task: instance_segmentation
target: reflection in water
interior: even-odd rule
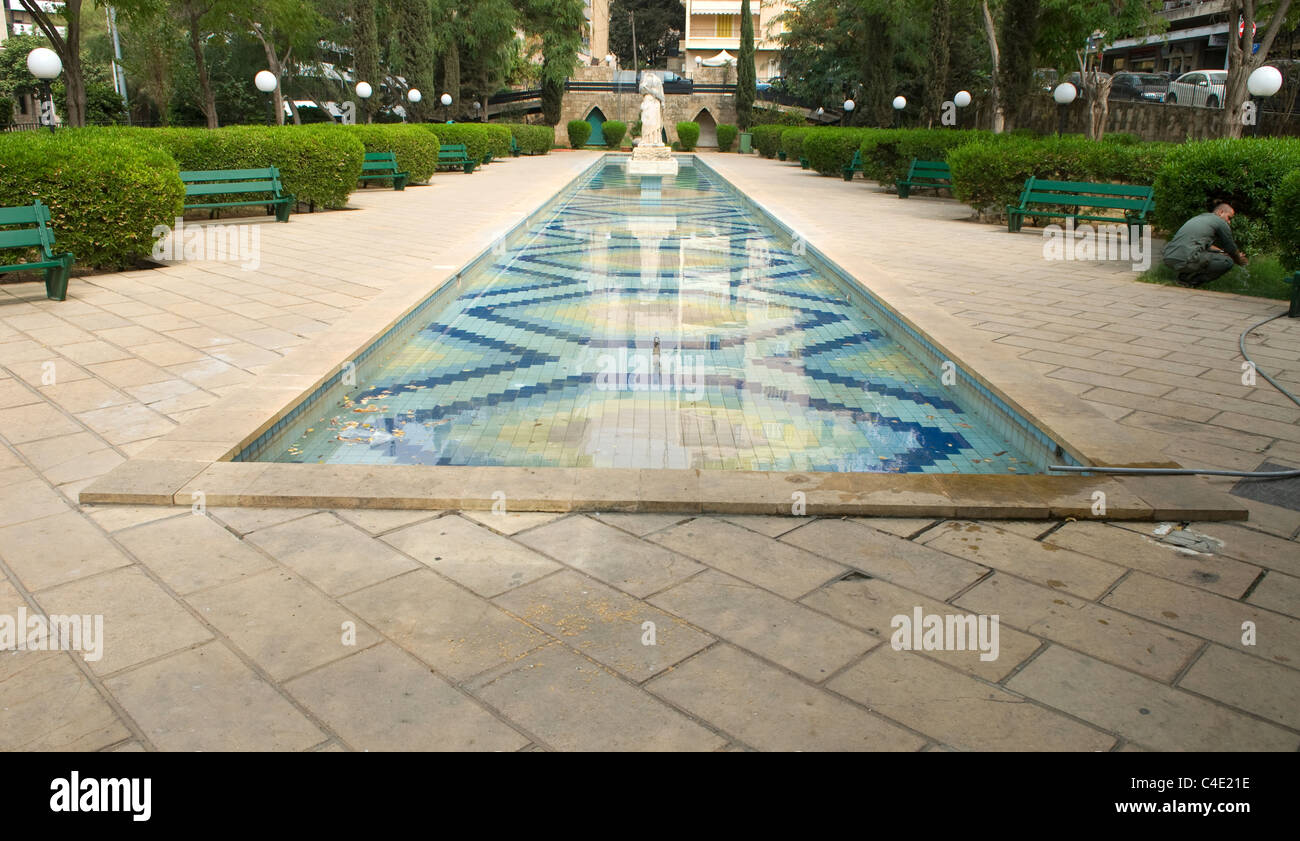
[[[850,303],[836,281],[821,275],[784,239],[747,211],[728,190],[686,158],[676,178],[665,178],[657,203],[644,203],[637,181],[626,177],[619,158],[610,158],[531,226],[512,235],[505,248],[463,277],[454,299],[432,305],[405,337],[389,342],[362,365],[356,388],[320,399],[307,416],[266,449],[266,459],[297,462],[932,472],[1034,472],[1034,468],[979,420],[952,402],[949,392],[884,335],[876,321]]]

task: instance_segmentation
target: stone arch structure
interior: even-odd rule
[[[717,147],[718,143],[717,136],[717,122],[708,108],[702,108],[692,120],[699,125],[700,131],[697,145],[701,148],[708,148]]]

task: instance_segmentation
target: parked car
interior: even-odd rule
[[[1063,80],[1075,86],[1079,100],[1086,100],[1088,97],[1088,92],[1084,83],[1083,73],[1075,71],[1069,75]],[[1103,80],[1110,78],[1110,74],[1102,72],[1096,74]],[[1090,71],[1089,76],[1093,75]]]
[[[1222,108],[1227,77],[1227,70],[1198,70],[1185,73],[1171,83],[1163,101],[1172,105],[1185,105],[1215,108]]]
[[[1114,74],[1109,99],[1123,101],[1162,102],[1171,82],[1163,76],[1155,73],[1122,72]]]

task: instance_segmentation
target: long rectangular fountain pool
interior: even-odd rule
[[[625,172],[626,157],[609,155],[448,283],[307,400],[240,453],[236,461],[558,467],[693,468],[725,470],[1023,474],[1040,472],[1055,444],[973,381],[942,366],[920,337],[873,304],[870,294],[843,277],[696,159],[682,156],[680,170],[653,193]]]

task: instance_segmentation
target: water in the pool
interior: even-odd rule
[[[564,192],[549,210],[503,242],[404,330],[408,335],[388,342],[361,365],[356,384],[319,399],[259,456],[279,462],[966,473],[1033,473],[1039,471],[981,420],[952,401],[953,390],[907,355],[834,279],[817,271],[791,240],[772,229],[704,168],[685,158],[676,177],[665,178],[659,198],[647,198],[618,157],[610,157]]]

